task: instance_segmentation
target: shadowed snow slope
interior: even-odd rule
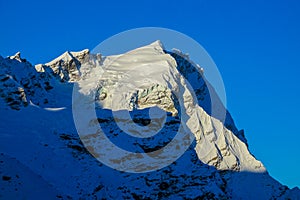
[[[104,57],[90,54],[88,50],[77,52],[67,52],[50,62],[34,66],[20,57],[19,53],[7,58],[0,57],[0,171],[0,199],[42,199],[46,198],[102,199],[274,199],[300,199],[300,192],[298,188],[290,189],[270,177],[262,163],[249,152],[243,131],[238,131],[230,115],[224,107],[211,86],[205,79],[202,69],[177,50],[173,52],[166,51],[160,42],[156,42],[123,54]],[[121,148],[148,156],[155,161],[155,155],[151,154],[169,144],[177,134],[189,133],[192,137],[186,151],[179,155],[177,160],[160,169],[142,173],[143,162],[136,169],[134,159],[111,153],[111,159],[119,166],[130,166],[131,173],[116,170],[106,166],[96,159],[102,156],[101,152],[97,152],[97,146],[91,144],[101,145],[101,140],[97,140],[100,127],[110,141]],[[96,116],[85,116],[89,126],[80,138],[75,127],[72,110],[79,105],[84,105],[86,109],[95,110]],[[79,89],[79,95],[72,98],[73,86]],[[216,106],[221,113],[214,113],[210,106]],[[125,117],[124,112],[128,113],[129,119]],[[154,169],[158,163],[153,162]],[[153,134],[153,129],[159,133]],[[182,148],[178,145],[178,151]]]

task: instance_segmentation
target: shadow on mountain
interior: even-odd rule
[[[204,109],[206,113],[215,118],[221,121],[227,129],[231,130],[237,137],[247,145],[247,141],[244,135],[244,130],[238,130],[235,125],[233,119],[230,114],[224,106],[218,95],[215,90],[210,83],[206,79],[203,74],[199,66],[195,66],[197,65],[191,61],[186,57],[175,52],[166,51],[164,52],[169,54],[176,60],[177,64],[177,69],[184,77],[188,81],[195,93],[199,105]]]
[[[93,168],[93,174],[96,176],[101,174],[105,182],[100,182],[101,188],[98,184],[93,191],[85,191],[85,193],[98,198],[106,197],[106,193],[113,193],[117,196],[113,198],[134,199],[211,199],[297,199],[300,191],[297,187],[290,191],[287,187],[282,185],[270,176],[267,172],[263,173],[231,171],[229,170],[221,171],[200,161],[194,149],[196,142],[194,141],[187,151],[177,160],[170,165],[161,169],[150,172],[142,173],[131,173],[118,171],[103,165],[97,169]],[[88,159],[95,160],[95,165],[98,161],[87,152],[76,150],[80,154],[85,153]]]
[[[232,171],[228,170],[224,171],[217,170],[215,166],[208,165],[200,161],[195,150],[196,141],[193,142],[180,158],[171,164],[161,169],[145,173],[130,173],[118,171],[102,164],[90,154],[89,149],[84,147],[74,125],[71,106],[72,92],[70,88],[74,83],[68,83],[64,90],[56,91],[55,87],[47,90],[48,84],[42,87],[49,93],[56,94],[59,100],[55,104],[68,109],[54,111],[30,104],[26,105],[30,108],[17,111],[5,110],[5,114],[1,115],[1,122],[5,125],[1,137],[1,151],[12,153],[17,159],[11,158],[10,154],[0,156],[0,198],[7,197],[6,193],[13,194],[18,194],[19,199],[26,197],[35,197],[40,199],[44,195],[36,196],[39,192],[47,190],[52,193],[59,189],[59,194],[70,195],[69,199],[217,199],[299,199],[300,192],[298,188],[290,190],[273,179],[267,172],[263,173]],[[132,152],[147,153],[158,150],[169,143],[177,132],[181,122],[180,118],[172,116],[168,113],[164,118],[156,121],[148,115],[150,109],[145,109],[141,111],[135,110],[129,112],[130,118],[118,118],[118,125],[114,122],[116,118],[110,110],[104,110],[94,121],[96,125],[100,125],[106,135],[115,145]],[[231,117],[212,88],[195,66],[186,59],[175,54],[170,53],[176,60],[178,69],[189,82],[197,95],[198,103],[209,115],[224,122],[224,125],[243,141],[246,142],[242,132],[237,130]],[[159,124],[164,120],[164,126],[156,135],[145,138],[132,137],[143,133],[132,128],[132,135],[127,134],[117,126],[123,123],[126,129],[129,121],[141,130],[153,123]],[[28,102],[40,103],[34,100],[35,94],[31,94],[31,89],[35,92],[37,88],[35,81],[44,80],[50,74],[56,77],[60,80],[61,76],[56,74],[51,68],[45,68],[45,72],[36,77],[36,71],[30,78],[26,75],[24,80],[30,79],[31,87],[26,91]],[[6,75],[14,75],[11,71],[5,72],[1,80],[8,87],[1,87],[3,91],[8,90],[7,96],[14,94],[19,86],[24,88],[28,84],[14,78],[8,79]],[[67,72],[66,80],[70,80],[70,72],[80,67],[78,61],[65,64],[63,69]],[[220,114],[213,112],[212,107],[222,108]],[[15,84],[6,84],[9,79]],[[38,97],[45,97],[42,91]],[[224,111],[226,117],[224,121],[222,118]],[[18,95],[16,101],[21,101]],[[59,63],[60,68],[63,63]]]
[[[245,171],[218,170],[216,167],[208,165],[200,161],[195,151],[196,141],[194,140],[190,146],[181,157],[170,165],[161,169],[155,171],[144,173],[132,173],[122,172],[115,170],[103,165],[99,169],[99,174],[109,174],[105,179],[109,181],[102,184],[102,188],[91,194],[102,198],[108,190],[112,193],[116,193],[116,197],[132,199],[297,199],[300,191],[297,188],[289,191],[288,187],[282,185],[270,176],[267,172],[261,173]],[[129,112],[130,119],[124,118],[117,118],[111,110],[104,109],[99,112],[97,121],[106,135],[115,145],[128,151],[139,153],[148,153],[162,148],[169,143],[177,132],[180,124],[179,117],[175,117],[168,113],[163,127],[154,137],[140,138],[134,137],[128,134],[119,128],[115,121],[122,122],[125,126],[129,126],[127,122],[131,121],[142,128],[154,122],[149,118],[149,108],[141,110],[134,110]],[[125,116],[121,113],[126,111],[117,111],[117,116]],[[75,149],[80,153],[86,153],[91,159],[95,159],[87,152],[81,152]],[[110,188],[106,186],[110,184]],[[110,176],[115,178],[110,179]]]

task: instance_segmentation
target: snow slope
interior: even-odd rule
[[[266,171],[262,164],[253,157],[248,151],[246,145],[235,136],[230,130],[226,129],[220,121],[208,115],[196,102],[197,100],[194,93],[193,88],[188,86],[188,82],[177,69],[177,63],[171,55],[165,53],[159,41],[157,41],[148,46],[139,48],[117,57],[110,58],[106,58],[102,67],[93,68],[88,65],[84,66],[93,69],[89,74],[93,77],[85,77],[78,82],[80,91],[85,95],[89,95],[93,90],[96,91],[101,82],[101,92],[106,93],[100,103],[102,108],[109,109],[113,111],[122,110],[131,110],[135,108],[142,109],[149,108],[156,106],[177,116],[180,111],[174,107],[179,107],[182,111],[180,117],[187,119],[180,124],[184,124],[178,135],[183,135],[187,132],[191,132],[196,139],[197,143],[195,149],[200,160],[206,164],[212,165],[221,170],[234,170],[258,172]],[[173,95],[177,97],[179,101],[179,105],[174,105]],[[136,96],[134,103],[131,99]],[[137,130],[138,126],[131,129]],[[177,154],[173,150],[171,154]],[[83,104],[79,104],[81,108]]]
[[[211,110],[211,104],[216,105],[222,112],[228,113],[203,75],[203,71],[178,52],[166,52],[160,42],[156,42],[120,55],[104,57],[100,55],[91,55],[88,50],[77,52],[67,52],[49,63],[33,66],[18,55],[6,58],[0,57],[0,154],[0,173],[2,177],[0,188],[0,199],[14,198],[35,199],[48,198],[77,199],[188,199],[300,199],[300,192],[298,188],[288,189],[269,176],[262,163],[249,152],[243,132],[238,130],[229,114],[222,123],[222,115]],[[143,156],[148,159],[125,158],[111,150],[111,146],[101,147],[102,141],[99,135],[99,127],[110,141],[121,148]],[[184,152],[174,150],[153,158],[153,154],[175,139],[184,148]],[[73,119],[74,109],[85,113],[85,117],[77,118],[90,125],[79,128],[75,117],[75,125]],[[111,154],[104,164],[98,161],[105,154],[97,149]],[[165,167],[159,168],[163,156],[170,157]],[[183,144],[183,138],[179,135],[189,135],[188,145]],[[110,168],[113,160],[114,167],[122,171]],[[86,114],[92,110],[96,116]],[[142,171],[150,166],[152,170]],[[123,172],[127,170],[136,173]],[[173,162],[172,157],[178,159]],[[73,87],[77,95],[74,95]]]

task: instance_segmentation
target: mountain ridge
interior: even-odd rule
[[[87,49],[77,53],[67,52],[50,62],[34,66],[21,58],[20,53],[8,58],[0,58],[1,69],[0,74],[0,95],[5,102],[12,110],[5,106],[1,106],[1,112],[5,112],[12,116],[17,117],[16,112],[23,116],[25,122],[18,122],[25,127],[30,127],[31,122],[25,119],[26,115],[31,116],[35,119],[43,118],[43,114],[51,119],[65,118],[70,120],[71,98],[72,94],[70,90],[75,82],[87,87],[94,79],[87,81],[83,77],[94,76],[100,80],[101,76],[96,76],[100,67],[107,67],[112,77],[119,75],[120,68],[128,63],[132,66],[136,65],[138,70],[140,64],[152,66],[156,58],[167,71],[173,67],[175,71],[162,73],[170,80],[174,77],[179,77],[183,74],[184,78],[190,81],[193,88],[196,92],[197,103],[201,106],[196,108],[198,114],[193,114],[202,122],[197,129],[204,130],[203,134],[194,132],[196,139],[182,156],[170,166],[158,170],[156,174],[150,172],[142,174],[131,174],[127,175],[120,172],[114,172],[95,161],[82,144],[74,127],[70,128],[71,124],[67,122],[58,123],[40,119],[39,121],[52,129],[49,133],[41,127],[36,128],[47,135],[39,136],[36,132],[31,138],[41,144],[31,143],[47,155],[57,151],[59,152],[57,160],[69,166],[62,158],[68,158],[76,166],[76,171],[84,174],[91,178],[90,182],[82,175],[76,175],[65,171],[67,180],[73,180],[74,189],[67,187],[60,181],[50,176],[56,171],[46,167],[55,163],[38,157],[36,161],[30,161],[31,156],[23,157],[16,151],[5,145],[1,146],[0,151],[15,157],[42,177],[56,189],[63,188],[57,196],[64,196],[92,198],[98,197],[115,198],[114,193],[119,197],[126,198],[158,198],[215,199],[253,199],[253,195],[245,186],[249,183],[257,181],[261,182],[261,189],[253,184],[253,191],[261,195],[262,199],[282,199],[287,198],[298,199],[300,193],[298,189],[289,190],[270,177],[261,163],[257,161],[259,165],[253,164],[254,167],[249,170],[241,170],[244,163],[256,161],[248,150],[246,139],[242,131],[238,131],[231,116],[222,125],[222,119],[212,115],[207,99],[212,90],[207,88],[207,81],[203,79],[203,72],[199,73],[194,66],[188,59],[177,52],[166,52],[161,44],[156,42],[118,56],[104,57],[100,55],[92,55]],[[142,109],[146,109],[154,105],[171,113],[176,111],[167,109],[160,103],[149,104],[151,98],[153,102],[159,100],[165,102],[172,98],[172,93],[163,87],[158,86],[149,90],[145,88],[139,88],[135,94],[139,103],[134,100],[132,105]],[[162,130],[162,136],[155,138],[153,144],[147,144],[148,140],[139,142],[134,149],[143,151],[160,147],[161,143],[157,146],[157,141],[162,141],[169,138],[170,129],[176,128],[176,118],[175,114],[167,118],[167,128]],[[103,116],[97,120],[108,131],[121,136],[121,131],[115,128],[112,116],[101,108],[104,104],[100,104],[100,110]],[[96,84],[99,100],[107,98],[107,92],[111,91],[114,86],[106,85],[103,79],[105,88]],[[5,129],[10,127],[0,127],[6,142],[16,143],[10,139],[14,132]],[[91,172],[83,172],[83,168],[90,168],[97,171],[100,180],[91,177]],[[201,148],[206,145],[213,149],[213,154],[201,153]],[[121,182],[115,183],[108,181],[105,172],[116,178]],[[145,118],[144,113],[135,113],[144,124]],[[175,88],[183,78],[173,79]],[[109,135],[111,140],[118,142],[117,136]],[[135,184],[145,184],[145,188],[136,188]],[[41,169],[43,165],[50,170],[49,174]],[[246,160],[240,160],[245,154],[249,155]],[[217,139],[209,139],[212,132]],[[226,116],[230,115],[224,107],[220,109],[226,112]],[[234,155],[238,160],[234,161],[230,155]],[[130,74],[130,70],[124,68],[125,72]],[[6,119],[8,125],[14,122]],[[152,194],[146,194],[149,190],[153,190]],[[190,169],[190,172],[184,172],[183,169]],[[23,138],[28,134],[18,135]],[[228,162],[235,165],[228,167]],[[196,80],[200,86],[193,84]],[[166,93],[158,98],[160,93]],[[143,107],[142,100],[147,105]],[[62,107],[66,110],[56,110]],[[106,185],[106,184],[111,185],[111,190]],[[218,123],[218,127],[211,126]],[[85,69],[82,63],[87,64]],[[54,141],[60,144],[55,146]],[[65,150],[57,150],[62,147]],[[242,195],[249,195],[246,198]],[[49,146],[54,150],[49,150]],[[242,153],[238,153],[241,149]]]

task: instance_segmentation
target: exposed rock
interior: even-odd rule
[[[88,59],[89,59],[89,51],[90,50],[86,49],[79,52],[70,52],[68,51],[64,53],[60,56],[52,61],[47,63],[42,66],[37,64],[36,69],[37,67],[39,71],[45,71],[45,67],[46,69],[47,67],[51,69],[53,75],[59,77],[60,81],[65,82],[71,82],[78,81],[80,77],[80,73],[79,70],[81,66],[81,63]]]

